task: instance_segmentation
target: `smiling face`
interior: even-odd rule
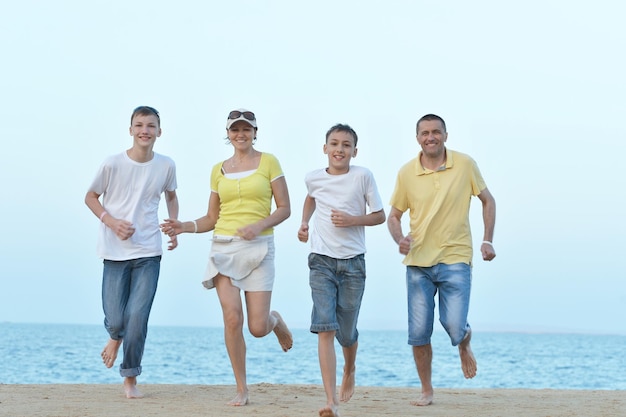
[[[348,172],[351,160],[351,158],[356,157],[357,151],[355,144],[355,139],[351,133],[343,131],[332,131],[329,135],[323,149],[324,153],[328,155],[328,173],[334,175],[344,174]]]
[[[236,149],[243,150],[250,149],[248,148],[252,147],[253,141],[256,136],[256,128],[252,127],[248,122],[244,121],[238,121],[233,123],[227,131],[228,138],[231,143]]]
[[[434,160],[442,158],[445,152],[445,143],[447,139],[447,133],[443,124],[440,120],[421,120],[417,128],[417,140],[422,149],[423,154],[426,158]]]
[[[131,125],[129,129],[130,135],[133,136],[134,142],[134,146],[151,149],[154,145],[156,138],[161,136],[161,129],[159,125],[159,121],[157,116],[153,114],[146,115],[142,114],[137,114],[132,118]]]

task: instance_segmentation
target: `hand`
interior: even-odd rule
[[[411,235],[408,235],[404,237],[398,242],[399,248],[399,252],[404,255],[408,254],[411,248],[412,239]]]
[[[309,233],[309,227],[308,223],[302,223],[299,230],[297,234],[299,241],[305,243],[308,241]]]
[[[484,243],[482,243],[480,248],[482,256],[484,261],[489,261],[493,260],[496,256],[496,254],[494,248],[492,244]]]
[[[173,219],[165,219],[164,222],[160,226],[162,232],[167,235],[171,237],[175,237],[179,234],[183,232],[182,228],[182,224],[179,220]]]
[[[345,213],[341,211],[333,209],[331,209],[331,221],[335,227],[347,227],[352,226],[352,216]]]
[[[126,240],[130,238],[135,232],[135,228],[131,222],[124,220],[114,218],[108,214],[104,219],[107,226],[115,233],[118,238],[122,240]]]
[[[250,225],[248,225],[241,228],[237,229],[237,235],[241,237],[242,239],[247,240],[252,240],[256,238],[263,230],[258,225],[254,224]]]
[[[168,242],[168,250],[173,250],[178,246],[177,237],[175,234],[173,237],[172,235],[170,239]]]

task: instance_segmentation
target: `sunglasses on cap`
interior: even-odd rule
[[[233,120],[237,119],[243,116],[246,120],[253,121],[255,120],[255,115],[253,112],[249,111],[243,111],[243,112],[236,110],[229,112],[228,119]]]

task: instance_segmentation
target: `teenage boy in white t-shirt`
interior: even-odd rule
[[[154,143],[161,134],[159,113],[152,107],[140,106],[133,111],[129,130],[133,140],[133,146],[125,152],[108,157],[101,166],[85,197],[85,203],[101,222],[97,247],[98,254],[103,260],[102,302],[105,317],[104,324],[110,338],[101,354],[105,366],[111,368],[114,364],[119,349],[123,342],[123,360],[120,366],[120,373],[124,380],[124,387],[127,398],[139,398],[143,396],[137,388],[137,376],[141,374],[141,361],[144,349],[149,315],[157,287],[162,251],[161,231],[159,227],[158,210],[161,194],[165,194],[165,200],[170,218],[177,218],[179,209],[176,191],[176,173],[174,161],[168,157],[153,152]],[[169,242],[168,250],[177,248],[176,235]]]
[[[308,193],[304,203],[302,220],[297,239],[307,243],[311,229],[311,252],[308,258],[313,304],[311,332],[318,334],[318,354],[327,403],[318,413],[323,417],[334,417],[338,415],[338,400],[336,390],[336,356],[334,346],[335,336],[342,347],[344,359],[343,377],[339,397],[342,402],[346,402],[353,396],[355,384],[355,363],[358,344],[357,322],[366,279],[365,260],[365,226],[379,225],[385,221],[385,214],[373,175],[367,168],[350,165],[351,159],[357,155],[357,134],[349,125],[337,124],[329,129],[323,149],[328,158],[328,167],[310,172],[304,177]],[[308,223],[315,211],[316,215],[310,230]]]

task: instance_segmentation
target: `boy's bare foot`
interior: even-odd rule
[[[420,397],[417,401],[413,401],[412,400],[411,405],[418,406],[427,406],[432,404],[433,400],[433,393],[424,393],[423,391]]]
[[[339,414],[338,409],[336,405],[327,405],[326,407],[319,410],[319,416],[322,417],[339,417]]]
[[[463,340],[459,345],[459,351],[461,362],[462,368],[465,378],[469,379],[475,377],[477,372],[477,363],[474,356],[470,346],[471,336],[471,330],[469,330]]]
[[[127,399],[134,399],[143,398],[143,394],[137,389],[137,386],[136,377],[126,377],[124,380],[124,388],[126,395]]]
[[[340,402],[348,402],[354,394],[355,384],[355,367],[347,371],[344,366],[342,382],[340,389]]]
[[[227,403],[227,405],[236,406],[243,406],[247,405],[249,400],[248,397],[248,392],[238,392],[235,398],[234,398]]]
[[[105,346],[101,354],[103,362],[107,368],[111,368],[114,364],[120,347],[123,340],[120,340],[109,339],[108,343]]]
[[[288,328],[286,324],[279,313],[273,310],[270,314],[277,319],[277,323],[273,330],[277,337],[283,351],[286,352],[291,349],[293,344],[293,340],[292,335]]]

